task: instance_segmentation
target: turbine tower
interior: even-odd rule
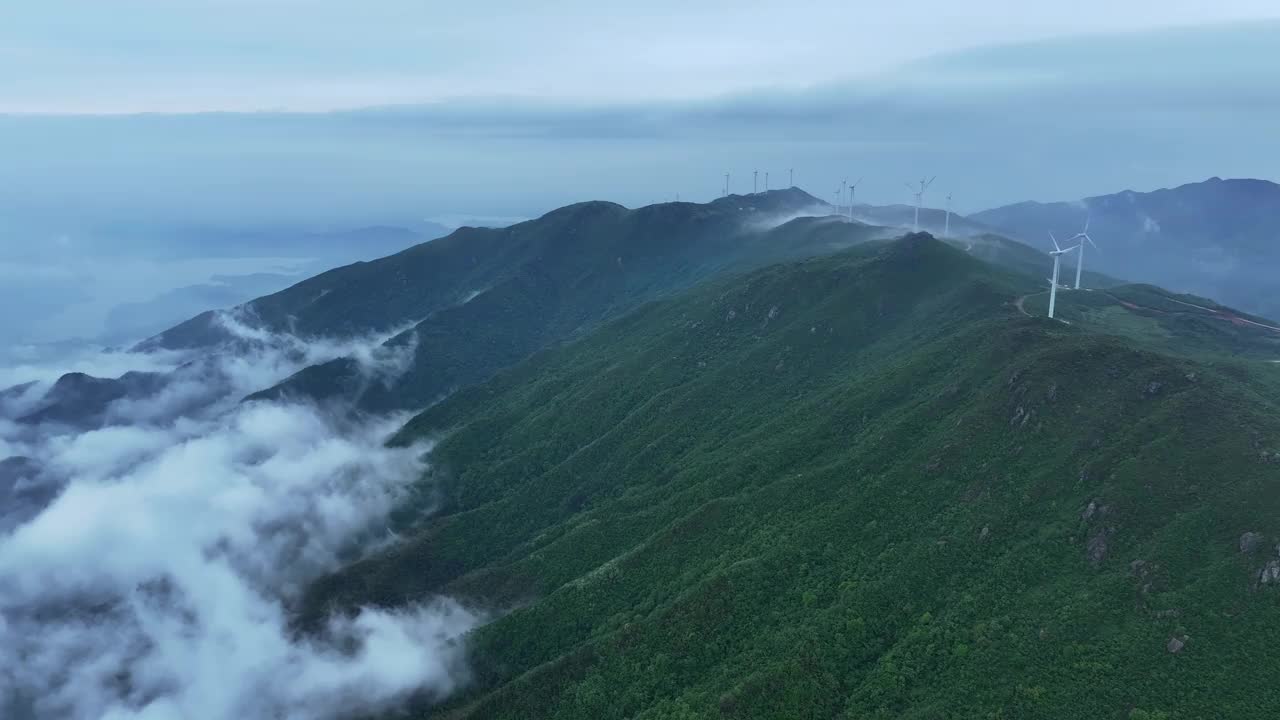
[[[758,194],[758,180],[759,170],[755,170],[753,173],[753,194]]]
[[[724,195],[726,198],[729,194],[729,184],[730,174],[726,172],[725,174]]]
[[[853,219],[853,208],[856,195],[856,188],[863,178],[860,178],[849,186],[850,196],[848,217],[851,222]]]
[[[766,194],[769,190],[769,173],[767,170],[765,173],[765,188]]]
[[[789,187],[794,187],[794,169],[789,169]]]
[[[1049,303],[1048,316],[1051,319],[1055,317],[1056,300],[1056,294],[1059,286],[1058,279],[1059,281],[1061,259],[1062,255],[1075,251],[1077,248],[1075,246],[1065,249],[1061,248],[1058,244],[1055,237],[1050,232],[1050,237],[1056,250],[1049,252],[1054,261],[1051,282],[1050,299]]]
[[[946,198],[946,217],[945,222],[944,237],[950,237],[950,220],[951,214],[952,194],[949,192]]]
[[[919,219],[923,196],[926,191],[936,178],[936,176],[927,180],[920,179],[918,191],[911,183],[905,183],[909,190],[914,194],[916,202],[915,209],[913,229],[914,232],[919,232]]]
[[[1080,289],[1081,285],[1084,251],[1084,246],[1086,241],[1097,250],[1098,248],[1088,233],[1091,218],[1087,215],[1085,225],[1082,231],[1070,239],[1073,241],[1079,241],[1079,251],[1075,283],[1075,289]]]

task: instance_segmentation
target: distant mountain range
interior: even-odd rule
[[[1061,240],[1078,233],[1089,219],[1090,233],[1101,249],[1087,248],[1086,266],[1118,277],[1159,284],[1176,290],[1213,298],[1271,318],[1280,318],[1280,199],[1280,185],[1262,180],[1213,178],[1206,181],[1146,193],[1129,191],[1070,202],[1046,203],[1026,202],[973,214],[969,218],[1038,248],[1047,248],[1051,231]]]

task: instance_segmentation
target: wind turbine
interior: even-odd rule
[[[759,170],[755,170],[753,173],[753,194],[758,194],[758,180]]]
[[[952,198],[952,194],[949,192],[946,198],[946,217],[945,222],[944,237],[950,237],[950,222]]]
[[[1060,263],[1062,255],[1075,251],[1077,249],[1075,246],[1065,249],[1061,248],[1058,244],[1054,235],[1050,232],[1050,237],[1056,249],[1049,254],[1053,257],[1054,263],[1053,267],[1048,315],[1051,319],[1055,317],[1056,297],[1056,293],[1059,286]]]
[[[844,192],[848,185],[848,181],[845,177],[842,181],[840,193],[839,197],[843,200]],[[842,215],[844,214],[839,204],[837,204],[837,212]]]
[[[769,190],[769,173],[767,170],[765,173],[765,188],[766,194]]]
[[[913,229],[914,232],[919,232],[919,219],[923,196],[928,187],[936,180],[936,176],[927,180],[921,179],[918,192],[911,183],[904,183],[915,196],[916,202]]]
[[[794,187],[794,169],[789,169],[789,187]]]
[[[853,220],[853,209],[856,192],[856,188],[863,178],[860,177],[859,179],[849,186],[850,196],[849,212],[848,216],[851,221]]]
[[[1079,252],[1075,282],[1075,289],[1080,289],[1083,264],[1084,249],[1085,241],[1094,246],[1096,251],[1098,248],[1088,233],[1091,218],[1087,215],[1084,229],[1079,233],[1070,239],[1073,241],[1079,241]]]
[[[729,183],[730,175],[729,173],[725,173],[724,195],[726,198],[729,194]]]

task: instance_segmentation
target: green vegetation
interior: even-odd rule
[[[1280,366],[1182,350],[1164,321],[1127,327],[1107,305],[1071,309],[1102,320],[1067,324],[1021,314],[1014,303],[1040,286],[1033,278],[996,268],[922,234],[901,240],[723,279],[648,305],[455,394],[412,420],[397,440],[438,439],[420,496],[395,518],[406,540],[315,585],[300,611],[304,628],[329,609],[402,604],[433,593],[448,593],[495,611],[496,619],[469,638],[474,679],[469,689],[442,707],[414,709],[423,718],[1262,718],[1280,714],[1275,648],[1280,647],[1280,588],[1266,576],[1280,533]],[[1259,535],[1241,552],[1242,533]]]
[[[339,268],[248,304],[245,315],[264,327],[307,335],[344,336],[413,326],[389,343],[415,347],[408,371],[388,385],[370,381],[355,359],[345,358],[310,367],[257,397],[298,396],[313,399],[345,398],[368,410],[419,409],[452,393],[485,380],[545,348],[583,336],[602,323],[630,312],[644,303],[687,290],[703,282],[782,261],[821,256],[897,235],[898,231],[830,217],[800,215],[823,211],[823,204],[800,190],[790,189],[745,196],[729,196],[707,204],[667,203],[632,209],[606,202],[587,202],[561,208],[535,220],[500,229],[469,228],[376,261]],[[950,242],[986,262],[1033,276],[1047,272],[1047,256],[1033,248],[988,233]],[[228,341],[212,314],[205,314],[148,341],[143,347],[193,347]],[[1087,280],[1097,287],[1116,285],[1116,281],[1089,272]]]
[[[1067,291],[1058,293],[1058,317],[1096,332],[1112,333],[1157,350],[1211,360],[1230,356],[1251,361],[1280,359],[1280,330],[1273,322],[1224,307],[1210,300],[1188,295],[1178,295],[1150,285],[1120,285],[1085,292]],[[1023,307],[1032,314],[1047,314],[1048,290],[1029,296]]]
[[[884,229],[822,217],[801,218],[772,228],[773,224],[818,202],[799,190],[786,190],[745,197],[731,196],[707,205],[670,203],[631,210],[612,203],[594,202],[563,207],[539,219],[500,230],[473,231],[487,240],[476,248],[445,237],[388,259],[377,271],[354,265],[339,283],[333,277],[303,292],[301,286],[285,291],[291,303],[300,296],[316,297],[317,307],[306,306],[300,319],[279,320],[281,327],[292,323],[305,332],[341,333],[396,324],[376,317],[410,318],[398,293],[423,297],[411,304],[421,321],[391,343],[417,343],[410,369],[392,385],[370,384],[351,359],[311,367],[263,395],[293,394],[317,399],[340,395],[356,399],[365,409],[420,408],[456,390],[484,380],[541,349],[578,336],[647,302],[728,272],[739,272],[782,260],[826,254],[886,235]],[[493,267],[482,274],[456,273],[438,290],[441,272],[427,273],[437,255],[449,258],[449,267],[468,265],[459,255]],[[254,302],[255,313],[277,318],[283,298],[273,297]],[[330,285],[340,288],[320,296],[318,290]],[[486,257],[500,247],[499,263]]]

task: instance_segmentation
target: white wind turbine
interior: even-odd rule
[[[946,198],[946,217],[945,222],[944,237],[950,237],[950,223],[951,211],[952,195],[950,192]]]
[[[1086,241],[1097,250],[1098,246],[1094,242],[1088,233],[1090,222],[1090,218],[1088,215],[1083,230],[1071,238],[1070,241],[1078,241],[1079,252],[1075,282],[1075,289],[1080,289],[1083,264],[1084,246]]]
[[[849,220],[853,221],[853,207],[856,194],[856,188],[861,182],[863,178],[860,178],[849,186],[850,195],[848,216]]]
[[[916,202],[915,209],[913,229],[914,232],[919,232],[919,217],[924,193],[937,177],[926,180],[921,178],[918,191],[911,183],[904,183],[908,188],[914,194]]]
[[[1061,248],[1058,244],[1054,235],[1050,232],[1050,237],[1056,249],[1049,254],[1053,257],[1054,262],[1051,281],[1051,286],[1048,316],[1051,319],[1055,317],[1056,299],[1056,294],[1059,287],[1059,281],[1061,257],[1065,254],[1075,251],[1077,249],[1075,246],[1065,249]]]

